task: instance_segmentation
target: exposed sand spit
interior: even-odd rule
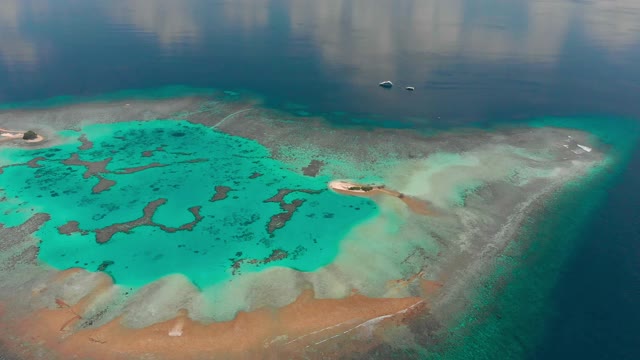
[[[35,139],[23,140],[23,137],[27,131],[9,130],[0,128],[0,142],[10,140],[21,140],[27,143],[38,143],[44,140],[44,136],[37,134]]]
[[[413,212],[423,215],[433,215],[436,213],[430,207],[428,202],[404,194],[394,190],[389,189],[382,185],[365,185],[343,180],[335,180],[328,184],[329,188],[337,192],[345,195],[360,196],[368,196],[372,197],[376,195],[385,195],[397,198],[404,202]]]

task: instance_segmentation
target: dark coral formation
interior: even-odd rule
[[[153,168],[170,166],[169,165],[156,162],[150,163],[150,164],[113,171],[108,170],[107,167],[113,158],[110,157],[100,161],[93,161],[95,162],[85,161],[80,159],[78,153],[73,153],[70,158],[63,161],[63,164],[74,166],[83,166],[87,169],[83,175],[85,179],[92,177],[98,178],[98,183],[93,187],[92,192],[96,194],[108,190],[117,183],[113,180],[107,179],[102,175],[109,174],[113,174],[124,175],[138,172]],[[207,159],[192,159],[183,161],[181,163],[194,163],[208,161]],[[21,165],[21,164],[12,165],[12,166]]]
[[[87,139],[86,134],[82,134],[78,139],[81,143],[81,145],[78,149],[82,151],[92,149],[94,145],[94,143]]]
[[[248,262],[251,264],[267,264],[271,262],[276,261],[282,260],[288,257],[288,253],[286,251],[278,249],[275,249],[270,256],[264,259],[260,260],[252,260]]]
[[[313,159],[308,166],[302,168],[303,173],[305,176],[316,177],[320,171],[321,169],[325,164],[323,161]]]
[[[4,174],[4,169],[7,168],[19,166],[27,166],[31,168],[38,168],[43,166],[39,164],[39,161],[42,161],[47,159],[44,157],[37,157],[25,163],[21,163],[11,164],[3,166],[0,166],[0,174]]]
[[[70,158],[63,161],[63,164],[74,166],[83,166],[87,169],[83,175],[83,178],[87,179],[93,176],[98,179],[98,184],[94,186],[92,192],[97,193],[107,190],[115,184],[115,181],[103,178],[102,174],[107,174],[111,172],[106,168],[112,159],[111,157],[100,161],[92,162],[80,160],[78,153],[73,153]]]
[[[227,186],[216,186],[214,190],[215,190],[215,194],[213,196],[210,200],[210,202],[214,202],[226,199],[228,197],[228,193],[233,189]]]
[[[194,220],[178,227],[170,227],[153,222],[152,218],[159,207],[167,202],[167,199],[161,198],[149,203],[144,207],[142,216],[140,218],[126,222],[113,224],[104,228],[94,230],[96,237],[96,241],[101,244],[106,243],[117,233],[129,233],[136,228],[142,226],[155,226],[166,232],[172,233],[179,231],[190,231],[204,218],[200,213],[201,206],[192,207],[187,210],[194,216]],[[77,221],[71,221],[57,229],[62,234],[69,234],[76,233],[87,234],[89,231],[81,229]]]
[[[149,157],[153,156],[154,152],[163,152],[165,151],[163,147],[161,145],[159,148],[158,146],[155,150],[151,150],[143,151],[142,153],[142,157]]]
[[[26,165],[31,168],[38,168],[43,166],[39,164],[39,161],[47,160],[45,159],[47,158],[39,156],[41,157],[37,157],[27,162]]]
[[[153,163],[141,166],[122,169],[122,170],[112,172],[115,174],[130,174],[146,170],[152,168],[163,167],[168,166],[167,164],[163,164],[156,162]]]
[[[88,234],[88,232],[80,229],[79,226],[79,222],[73,220],[68,222],[64,225],[57,227],[58,231],[60,234],[69,235],[76,233],[80,233],[80,234],[84,235]]]
[[[306,201],[301,199],[297,199],[289,203],[281,203],[281,209],[285,211],[285,212],[274,215],[270,218],[267,228],[268,233],[272,235],[277,230],[284,227],[291,218],[296,210]]]
[[[295,192],[300,192],[310,194],[318,194],[322,192],[324,190],[320,190],[298,189],[300,190],[292,189],[279,189],[277,194],[270,198],[266,200],[263,201],[266,202],[272,202],[281,203],[281,204],[285,201],[282,199],[288,195]]]
[[[78,153],[73,153],[70,158],[65,160],[62,162],[64,165],[77,166],[83,166],[87,168],[83,176],[86,180],[87,179],[94,175],[99,174],[109,173],[109,170],[106,169],[107,166],[112,159],[111,157],[105,159],[101,161],[92,162],[88,161],[80,160]]]
[[[116,223],[104,228],[95,230],[96,237],[96,241],[101,244],[109,241],[118,232],[129,233],[137,227],[148,225],[149,226],[153,225],[152,218],[158,207],[166,203],[167,199],[158,199],[151,202],[144,207],[142,217],[125,223]]]
[[[99,175],[94,176],[100,181],[92,188],[92,193],[96,194],[105,191],[109,189],[117,183],[113,180],[107,179]]]
[[[263,176],[263,174],[256,172],[255,172],[250,176],[249,177],[250,179],[254,179],[259,177],[262,176]]]
[[[181,163],[197,163],[206,162],[210,160],[206,158],[197,158],[195,159],[191,159],[178,162]]]
[[[241,259],[230,259],[232,262],[232,274],[235,275],[239,274],[240,271],[243,264],[250,264],[256,266],[264,265],[272,262],[286,259],[290,255],[287,251],[280,249],[274,249],[271,254],[267,257],[262,259],[249,259],[245,258]]]
[[[304,255],[307,251],[307,248],[303,247],[302,245],[298,245],[291,253],[289,257],[293,260],[297,260],[300,256]],[[314,238],[314,243],[316,242]]]
[[[311,194],[318,194],[322,192],[322,190],[316,190],[302,189],[298,190],[288,189],[279,189],[277,194],[263,202],[272,202],[279,203],[280,207],[284,212],[273,215],[267,225],[267,231],[272,236],[277,229],[283,228],[291,218],[296,210],[306,201],[302,199],[296,199],[289,203],[283,200],[287,195],[295,192],[299,192]]]
[[[194,216],[194,220],[188,223],[182,225],[176,228],[172,227],[168,227],[164,225],[160,224],[153,224],[159,227],[163,231],[171,233],[179,231],[190,231],[204,218],[200,213],[201,206],[195,206],[188,209],[188,211]]]
[[[109,260],[105,260],[97,267],[97,271],[103,271],[103,272],[110,266],[114,264],[114,261]]]

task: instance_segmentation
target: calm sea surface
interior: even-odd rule
[[[640,119],[640,1],[633,0],[263,0],[0,0],[0,103],[12,103],[64,95],[92,96],[125,89],[142,89],[178,85],[248,91],[264,97],[269,106],[328,115],[345,112],[360,117],[421,125],[446,126],[520,121],[545,116],[583,116],[606,119],[625,118]],[[640,351],[640,152],[636,151],[625,170],[610,186],[606,198],[582,229],[576,251],[563,268],[542,318],[546,334],[543,342],[535,346],[532,358],[639,359]],[[397,85],[391,92],[377,87],[377,83],[389,79]],[[409,93],[400,88],[413,85],[417,91]]]

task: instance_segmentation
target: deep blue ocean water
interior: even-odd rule
[[[640,3],[632,0],[607,1],[533,0],[203,0],[108,0],[0,0],[0,103],[13,103],[65,95],[94,96],[126,89],[151,89],[167,85],[178,85],[248,91],[264,98],[268,106],[325,115],[337,123],[360,119],[387,126],[438,127],[516,123],[547,116],[590,116],[613,128],[640,121]],[[573,232],[572,253],[558,266],[558,277],[535,318],[544,330],[540,341],[522,346],[531,358],[640,359],[640,223],[640,152],[637,146],[630,150],[630,160],[601,187],[602,199]],[[537,256],[519,269],[523,274],[551,261],[554,251],[540,251]],[[536,285],[523,283],[519,300],[536,293]],[[392,80],[396,85],[390,92],[376,86],[379,81]],[[416,92],[404,92],[403,86],[416,86]],[[524,344],[529,334],[514,334]],[[501,352],[485,356],[501,359]]]

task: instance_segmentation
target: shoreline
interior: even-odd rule
[[[431,208],[431,204],[427,201],[415,198],[394,190],[389,189],[383,185],[379,185],[361,184],[344,180],[333,180],[328,183],[328,188],[339,194],[366,197],[372,197],[379,194],[396,198],[404,202],[411,211],[420,215],[431,216],[436,215],[436,212]]]
[[[0,143],[6,141],[17,140],[21,140],[27,143],[39,143],[45,140],[45,138],[39,134],[36,134],[36,139],[24,140],[23,137],[26,132],[27,131],[11,130],[0,128]]]

